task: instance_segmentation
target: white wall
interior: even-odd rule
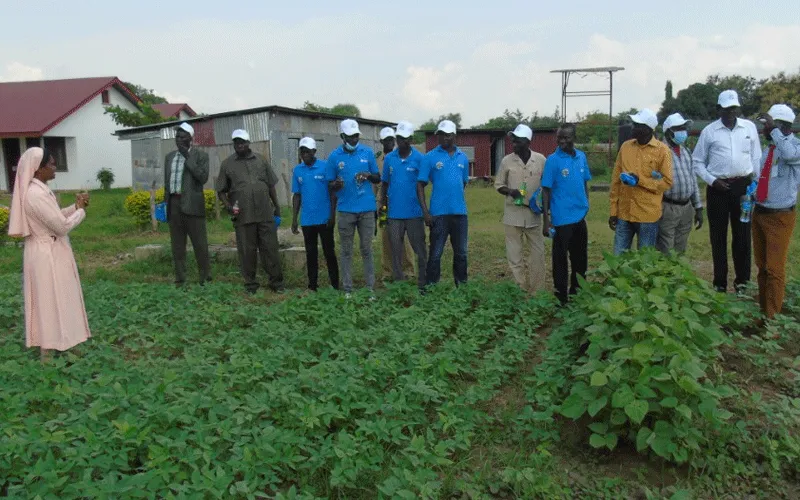
[[[99,95],[45,134],[44,136],[65,137],[67,149],[67,172],[58,172],[56,178],[51,185],[54,189],[70,190],[88,187],[92,189],[99,188],[99,183],[96,179],[97,172],[102,168],[109,168],[115,173],[114,187],[130,187],[132,183],[131,158],[131,141],[120,141],[113,133],[121,127],[114,122],[111,116],[105,114],[101,96]],[[115,88],[109,89],[110,104],[132,111],[138,109]]]
[[[189,114],[182,110],[182,111],[179,112],[178,120],[185,120],[191,118]]]
[[[9,191],[9,187],[7,185],[7,176],[8,176],[5,164],[5,156],[0,147],[0,191]]]

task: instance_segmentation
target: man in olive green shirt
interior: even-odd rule
[[[278,180],[268,161],[263,157],[252,152],[250,148],[250,138],[248,132],[240,129],[232,132],[235,154],[223,161],[216,182],[216,188],[220,199],[231,214],[235,229],[241,272],[245,282],[245,289],[252,294],[258,290],[259,284],[256,278],[257,257],[259,253],[262,266],[269,277],[269,288],[274,291],[283,291],[283,275],[278,253],[279,247],[274,217],[281,215],[275,187]]]

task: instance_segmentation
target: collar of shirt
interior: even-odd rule
[[[440,154],[444,154],[450,156],[454,156],[457,154],[463,152],[456,145],[455,149],[452,155],[440,145],[439,145],[432,151],[436,152]]]
[[[564,158],[573,158],[573,159],[578,157],[579,150],[575,149],[573,150],[575,155],[571,155],[565,152],[559,147],[558,146],[555,152],[558,156],[560,156]]]
[[[716,129],[727,129],[728,127],[724,125],[724,124],[721,119],[719,119],[712,123],[712,126]],[[743,128],[746,126],[741,118],[737,118],[735,123],[734,128]]]

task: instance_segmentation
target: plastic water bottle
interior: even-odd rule
[[[550,227],[549,230],[549,238],[551,238],[551,239],[555,237],[556,231],[554,227]]]
[[[520,187],[519,192],[521,196],[518,198],[514,199],[514,204],[518,206],[522,206],[524,203],[524,199],[527,193],[527,186],[526,182],[523,182]]]
[[[753,181],[748,187],[745,194],[741,198],[741,207],[740,222],[745,223],[751,223],[751,215],[755,204],[754,201],[754,194],[757,188],[757,181]]]
[[[752,213],[754,203],[751,194],[746,194],[741,196],[741,206],[740,223],[751,223],[751,211]]]

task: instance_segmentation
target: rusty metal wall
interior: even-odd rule
[[[156,187],[160,187],[163,183],[163,156],[161,152],[162,141],[157,132],[151,137],[142,137],[131,141],[132,181],[132,188],[135,190],[145,190],[150,188],[155,180]]]

